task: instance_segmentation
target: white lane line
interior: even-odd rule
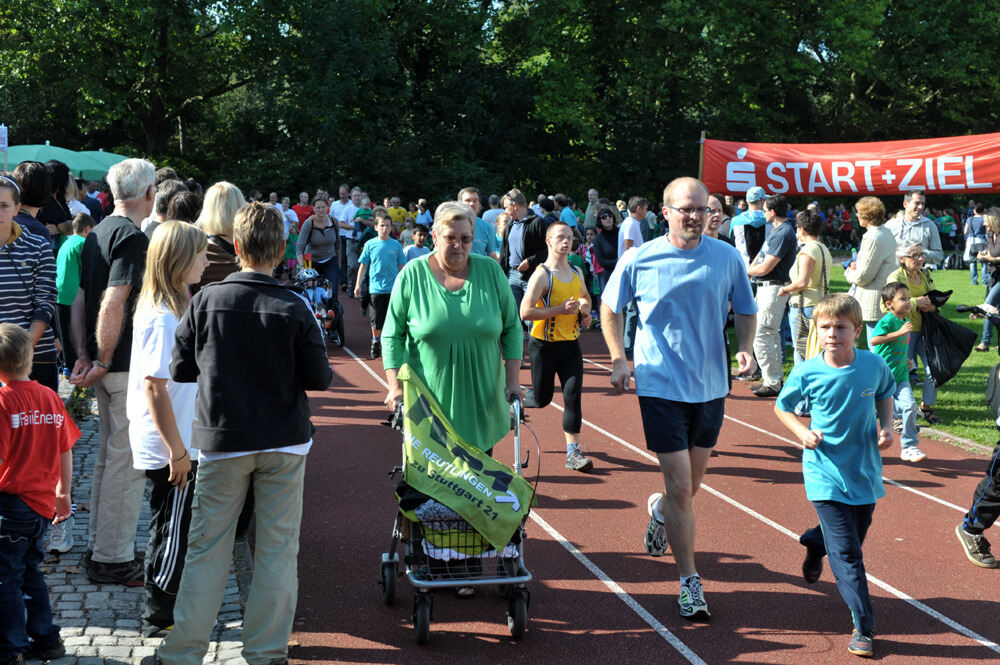
[[[967,513],[967,509],[930,494],[911,487],[901,482],[882,476],[883,482],[954,510],[963,514]],[[803,449],[802,445],[798,442],[731,416],[725,415],[725,419],[799,448]],[[599,363],[584,358],[584,362],[593,365],[610,373],[611,369]],[[590,426],[607,435],[607,433],[593,425]],[[635,449],[632,445],[628,447]]]
[[[535,522],[585,567],[615,595],[651,627],[689,662],[693,665],[708,665],[701,658],[660,622],[656,618],[591,560],[543,519],[536,511],[532,511],[529,516]]]
[[[563,547],[586,568],[616,596],[662,637],[692,665],[708,665],[701,658],[660,622],[646,609],[600,568],[539,515],[537,511],[531,511],[530,516],[549,536]],[[383,387],[388,388],[388,384],[352,351],[346,346],[342,348],[364,368]],[[621,444],[631,447],[626,441],[618,439]],[[614,436],[607,432],[608,436]]]
[[[697,659],[698,657],[655,619],[649,612],[623,590],[619,593],[611,585],[620,589],[607,575],[553,529],[538,516],[535,521],[575,557],[643,619],[692,663],[705,661],[691,659],[687,653]],[[1000,645],[979,634],[902,591],[866,572],[868,579],[871,583],[944,624],[955,631],[1000,655]],[[797,541],[800,535],[757,512],[747,506],[703,483],[700,488],[787,536]],[[584,419],[584,424],[636,453],[651,462],[658,463],[657,457]],[[387,384],[356,355],[346,347],[342,347],[357,361],[381,384],[387,388]],[[799,444],[731,417],[733,421],[794,444]],[[549,404],[562,412],[562,406],[552,403]],[[603,367],[590,361],[585,361],[598,366]],[[530,514],[535,518],[535,511]],[[898,484],[890,480],[890,484]]]

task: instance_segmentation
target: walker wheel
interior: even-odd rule
[[[414,606],[414,615],[413,617],[416,643],[420,645],[426,644],[429,639],[430,618],[431,610],[429,598],[423,595],[419,595],[415,597]]]
[[[508,609],[508,627],[513,639],[522,639],[526,630],[528,618],[527,611],[527,600],[523,592],[516,591],[511,593]]]
[[[380,584],[382,588],[382,599],[384,604],[388,606],[394,605],[396,594],[396,589],[398,574],[396,561],[382,562]]]

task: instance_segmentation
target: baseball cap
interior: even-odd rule
[[[755,202],[760,201],[769,197],[763,187],[757,186],[751,188],[747,191],[746,198],[747,202]]]

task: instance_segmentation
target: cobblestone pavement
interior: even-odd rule
[[[99,446],[98,421],[95,404],[92,408],[94,415],[79,423],[82,435],[74,448],[73,499],[78,506],[73,529],[73,548],[66,554],[48,554],[42,568],[46,575],[56,623],[60,625],[67,652],[66,657],[48,662],[54,665],[105,665],[134,664],[153,653],[163,636],[142,637],[141,622],[144,605],[144,589],[110,584],[95,584],[88,579],[80,562],[86,549],[89,515],[87,510],[90,494],[93,465]],[[217,624],[204,662],[228,665],[245,665],[241,654],[242,614],[249,571],[249,560],[245,542],[237,542],[236,563],[228,581]],[[137,535],[136,550],[144,552],[148,536],[149,512],[148,501],[144,500]],[[25,660],[33,664],[43,661]]]

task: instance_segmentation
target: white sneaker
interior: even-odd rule
[[[914,463],[925,460],[927,456],[916,446],[907,446],[902,449],[900,456],[901,460]]]
[[[644,538],[644,545],[648,554],[655,557],[663,556],[669,548],[662,517],[656,507],[664,493],[652,493],[648,499],[647,504],[647,509],[650,519]]]

